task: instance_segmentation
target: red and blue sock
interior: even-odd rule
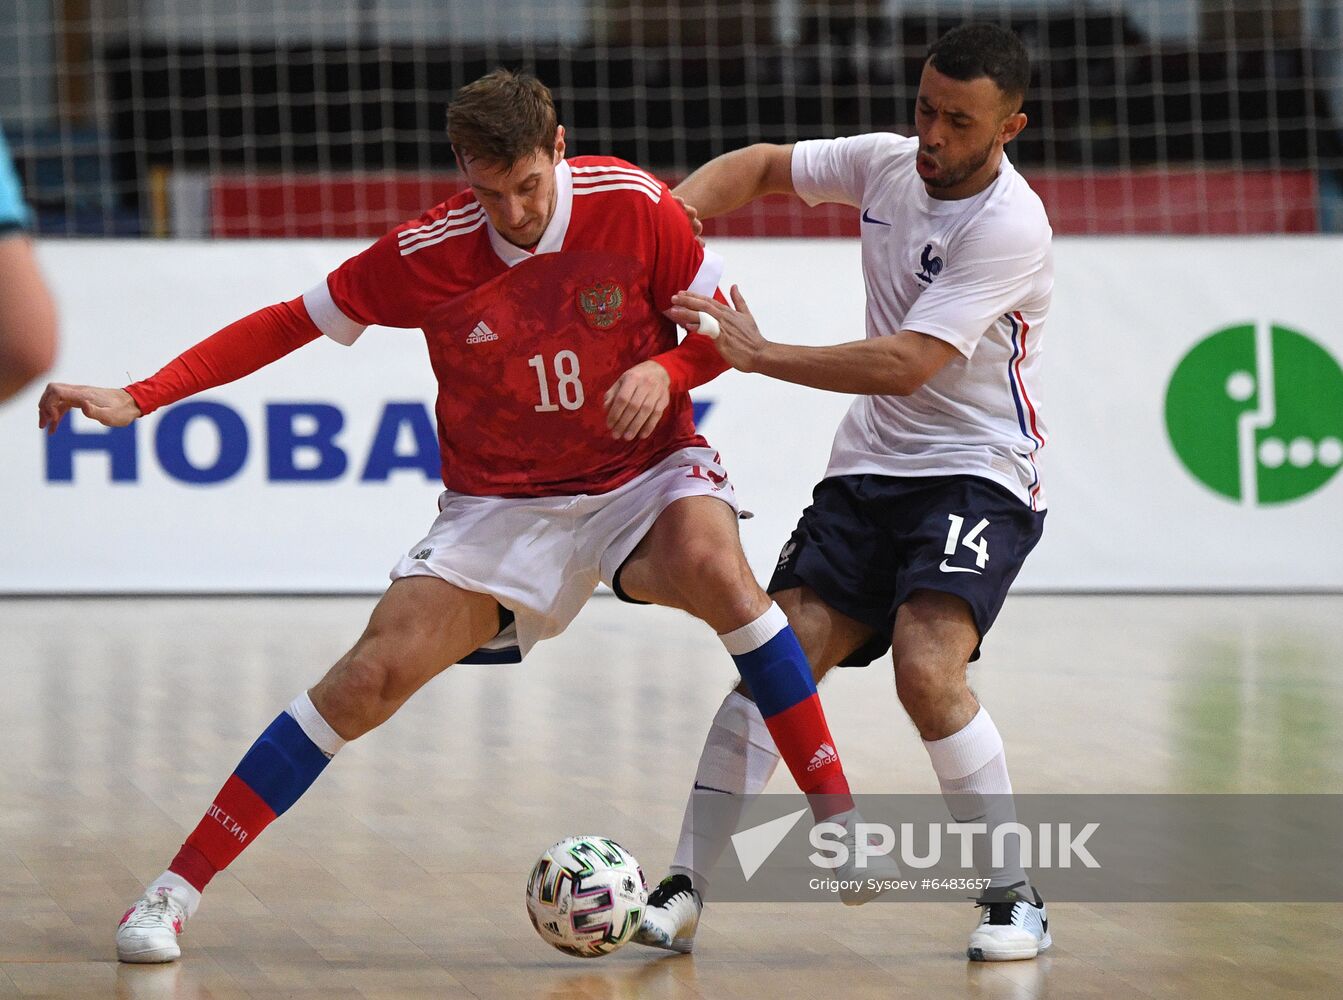
[[[288,809],[312,784],[344,742],[318,713],[306,691],[275,719],[249,749],[213,801],[209,810],[183,845],[168,868],[200,892],[215,874],[229,865],[273,820]]]
[[[849,788],[835,744],[829,732],[808,661],[782,609],[775,603],[759,618],[720,637],[749,688],[772,737],[800,790],[808,795],[815,819],[825,819],[853,808]]]

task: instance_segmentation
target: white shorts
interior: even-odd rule
[[[737,512],[736,496],[716,453],[710,448],[687,448],[674,453],[621,487],[604,494],[530,498],[479,497],[445,490],[439,498],[439,514],[428,532],[391,571],[391,580],[412,576],[435,576],[467,590],[489,594],[515,615],[516,638],[507,630],[481,650],[476,660],[518,660],[538,641],[560,634],[576,616],[601,581],[611,585],[615,574],[669,504],[685,496],[716,496]]]

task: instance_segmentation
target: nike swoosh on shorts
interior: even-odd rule
[[[945,558],[939,565],[939,569],[945,573],[972,573],[978,575],[982,575],[982,571],[972,568],[958,567],[950,566]]]

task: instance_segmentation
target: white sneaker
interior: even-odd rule
[[[832,817],[831,822],[843,822],[845,833],[842,841],[848,849],[847,861],[833,872],[832,877],[858,887],[841,890],[840,895],[845,905],[854,906],[863,905],[882,893],[889,886],[882,883],[898,879],[901,873],[898,865],[890,854],[865,854],[873,842],[867,841],[864,845],[865,867],[857,866],[857,840],[856,825],[864,821],[856,810],[850,810],[847,815]]]
[[[694,938],[703,904],[700,893],[694,889],[690,879],[685,874],[673,874],[664,878],[649,896],[641,925],[632,940],[639,944],[687,954],[692,951]]]
[[[1052,945],[1046,908],[1038,892],[1032,889],[1033,900],[1017,892],[1026,884],[1022,882],[1004,889],[990,890],[975,903],[983,909],[980,922],[970,936],[966,955],[972,961],[1005,961],[1031,959]]]
[[[177,938],[183,931],[188,917],[187,907],[168,888],[159,887],[145,893],[124,915],[117,930],[116,939],[118,960],[129,963],[161,963],[175,961],[181,956]]]

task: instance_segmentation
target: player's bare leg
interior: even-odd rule
[[[898,609],[892,640],[892,652],[898,697],[921,734],[953,818],[962,823],[986,823],[990,829],[1016,820],[1003,743],[996,726],[969,689],[965,670],[980,638],[967,604],[958,596],[926,590],[916,592]],[[966,955],[974,960],[1008,960],[1033,958],[1052,943],[1044,903],[1028,883],[1019,857],[1008,856],[1002,869],[993,869],[988,858],[976,859],[980,874],[992,880],[977,904],[982,908],[980,921],[970,937]]]
[[[386,721],[412,694],[439,673],[492,638],[499,631],[499,606],[491,595],[463,590],[434,576],[418,576],[396,580],[374,610],[367,627],[353,648],[309,691],[315,707],[343,739],[353,740]]]
[[[979,710],[979,704],[968,686],[966,669],[979,637],[968,607],[962,599],[953,595],[924,590],[916,592],[898,609],[892,639],[892,657],[895,668],[897,696],[924,741],[936,741],[963,729]]]
[[[772,600],[759,586],[741,549],[736,516],[730,505],[713,496],[684,497],[669,504],[621,568],[619,578],[622,589],[634,599],[684,610],[709,624],[719,635],[728,633],[756,619],[771,607]]]
[[[492,596],[463,590],[435,577],[405,577],[394,582],[377,605],[361,637],[310,691],[300,694],[251,747],[168,868],[124,916],[117,932],[118,958],[129,963],[174,961],[181,953],[176,939],[199,903],[205,885],[304,793],[342,746],[386,721],[419,687],[493,637],[499,629],[499,607]]]
[[[873,637],[873,629],[833,608],[818,596],[810,587],[804,586],[775,592],[772,596],[786,614],[813,667],[813,674],[818,683],[835,666]]]

